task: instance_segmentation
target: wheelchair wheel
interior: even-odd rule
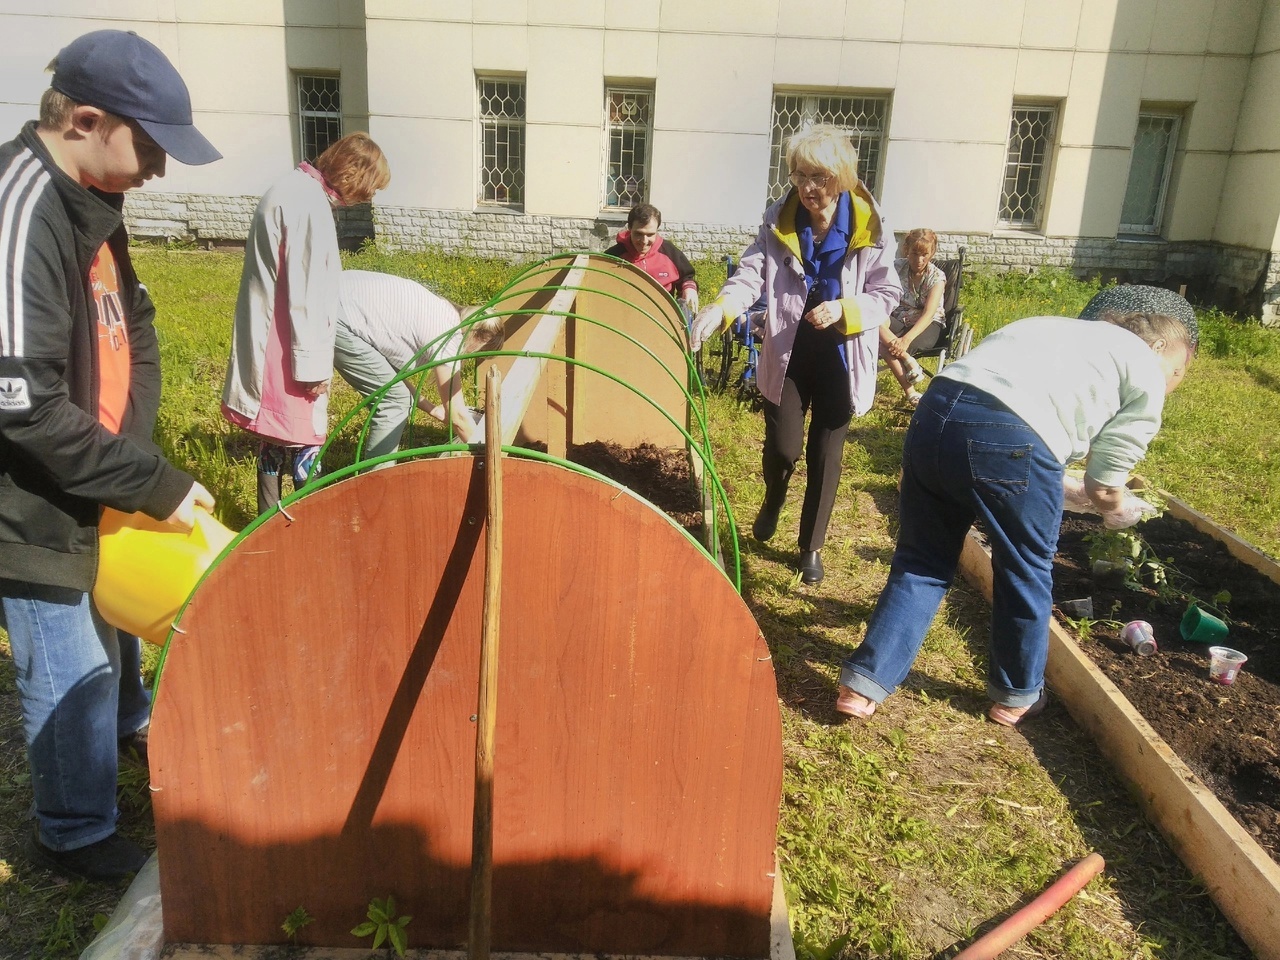
[[[722,392],[728,384],[734,355],[735,345],[731,332],[726,331],[720,335],[712,338],[701,347],[695,357],[696,369],[707,391]]]

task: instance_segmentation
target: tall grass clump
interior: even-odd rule
[[[961,293],[961,303],[966,306],[965,319],[975,327],[975,337],[979,339],[1014,320],[1034,316],[1077,316],[1100,287],[1099,280],[1083,281],[1076,278],[1068,271],[1058,268],[1045,268],[1029,274],[1018,271],[994,272],[980,267],[965,276]]]
[[[367,244],[356,253],[344,255],[344,268],[390,273],[420,282],[434,292],[460,305],[466,306],[484,303],[497,294],[527,261],[516,262],[494,258],[487,258],[433,248],[418,251],[402,250],[395,251],[385,250],[374,244]]]

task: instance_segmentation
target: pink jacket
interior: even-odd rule
[[[799,201],[794,189],[766,211],[758,236],[742,255],[737,272],[726,282],[715,302],[724,309],[727,324],[747,310],[764,291],[766,295],[767,317],[757,374],[760,393],[773,404],[780,403],[785,376],[807,295],[807,290],[795,221]],[[875,396],[879,331],[903,293],[894,263],[893,238],[874,199],[859,182],[851,197],[853,204],[853,235],[845,259],[842,274],[842,328],[846,334],[844,348],[853,412],[859,417],[869,411]]]
[[[323,443],[327,432],[327,393],[315,397],[299,384],[328,380],[332,375],[341,261],[330,199],[334,195],[317,172],[306,162],[274,183],[258,203],[248,235],[221,411],[228,421],[277,444],[306,446]]]

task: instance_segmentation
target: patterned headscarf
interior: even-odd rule
[[[1193,352],[1198,348],[1199,336],[1198,325],[1194,310],[1185,298],[1169,290],[1153,286],[1129,284],[1121,284],[1103,289],[1090,300],[1080,314],[1080,319],[1097,320],[1106,312],[1125,314],[1139,312],[1163,314],[1181,322],[1188,330]]]

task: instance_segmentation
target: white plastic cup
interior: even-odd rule
[[[1220,684],[1229,685],[1233,683],[1239,671],[1248,658],[1245,654],[1230,648],[1218,646],[1209,647],[1210,660],[1209,671],[1211,680]]]
[[[1138,656],[1150,656],[1157,652],[1158,647],[1152,626],[1148,621],[1136,620],[1126,624],[1122,630],[1120,636]]]

